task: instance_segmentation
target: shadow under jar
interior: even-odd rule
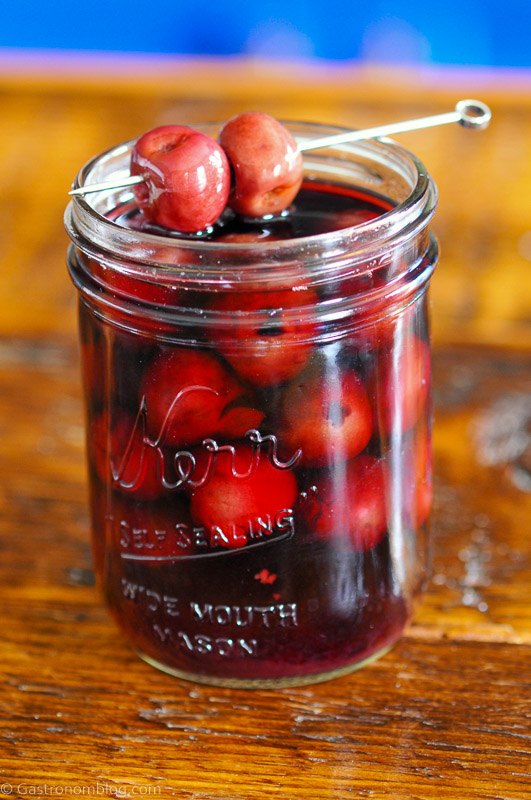
[[[130,189],[109,190],[73,200],[66,212],[66,227],[72,240],[67,263],[78,291],[95,565],[106,600],[120,628],[143,659],[172,674],[200,682],[232,686],[278,686],[319,681],[351,671],[389,650],[408,622],[425,577],[427,524],[431,500],[430,366],[425,294],[438,252],[428,228],[436,203],[435,186],[416,157],[389,140],[363,142],[305,154],[305,181],[287,217],[254,223],[229,219],[208,237],[187,239],[144,225]],[[128,175],[131,142],[95,158],[79,173],[78,186]],[[298,122],[289,126],[301,142],[339,129]]]

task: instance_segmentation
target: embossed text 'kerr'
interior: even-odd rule
[[[205,485],[213,473],[217,458],[222,457],[230,459],[232,475],[236,478],[246,479],[254,473],[260,460],[264,455],[275,468],[283,470],[292,468],[302,456],[302,450],[297,450],[286,462],[278,458],[278,438],[272,434],[263,436],[257,429],[248,430],[244,437],[252,444],[249,462],[242,471],[237,469],[235,446],[226,444],[221,446],[213,439],[208,438],[203,440],[200,446],[207,456],[199,468],[197,457],[189,450],[168,451],[166,447],[168,413],[157,436],[151,439],[147,433],[147,419],[148,411],[145,397],[143,397],[123,455],[117,458],[112,453],[111,462],[112,481],[124,490],[131,491],[136,490],[142,477],[148,450],[154,450],[156,454],[156,468],[161,485],[168,490],[175,490],[184,487],[195,489]],[[181,398],[190,393],[200,391],[217,394],[214,390],[204,386],[191,386],[178,392],[169,409],[173,410]],[[134,452],[134,444],[140,434],[142,444],[142,450],[138,459],[138,453]],[[135,467],[134,475],[130,476],[131,466]]]

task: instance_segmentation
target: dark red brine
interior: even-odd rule
[[[431,501],[430,356],[425,294],[436,259],[436,245],[427,228],[435,205],[435,189],[417,160],[397,145],[375,142],[353,145],[309,161],[301,191],[284,214],[258,221],[227,213],[203,236],[183,237],[151,225],[142,217],[129,190],[115,191],[97,201],[75,201],[67,215],[67,226],[74,243],[69,252],[69,268],[80,293],[80,324],[87,417],[87,442],[96,571],[109,607],[129,641],[146,661],[184,678],[228,685],[277,685],[315,681],[346,672],[387,651],[408,622],[425,577],[427,525]],[[117,149],[90,163],[80,179],[88,183],[121,167],[123,156]],[[304,124],[294,134],[312,136],[312,127]]]

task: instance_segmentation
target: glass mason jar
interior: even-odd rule
[[[68,256],[69,271],[78,290],[95,567],[108,604],[121,630],[144,660],[174,675],[206,683],[234,686],[275,686],[309,683],[343,674],[386,652],[399,637],[411,614],[426,573],[427,524],[431,500],[430,415],[430,358],[426,306],[427,286],[437,258],[436,242],[427,229],[436,204],[436,189],[421,162],[391,140],[374,140],[305,153],[305,177],[324,192],[365,193],[377,199],[386,213],[355,226],[291,239],[242,242],[185,239],[121,223],[135,204],[131,189],[115,189],[75,198],[66,211],[66,226],[72,241]],[[76,185],[119,180],[129,174],[130,142],[94,158],[79,174]],[[301,141],[339,132],[338,128],[295,122],[289,129]]]

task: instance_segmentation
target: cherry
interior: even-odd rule
[[[277,214],[287,208],[293,200],[299,189],[302,182],[302,156],[292,135],[279,121],[262,112],[245,112],[227,121],[220,134],[219,141],[229,159],[233,172],[234,184],[230,194],[229,205],[236,213],[252,217],[260,217],[271,214]]]
[[[102,276],[113,293],[119,294],[128,298],[137,299],[150,304],[167,306],[176,305],[182,296],[182,292],[169,284],[156,283],[114,270],[106,269]]]
[[[141,426],[136,424],[133,415],[121,411],[113,422],[105,411],[93,420],[90,426],[88,441],[89,456],[101,481],[124,493],[130,493],[141,500],[153,500],[163,494],[164,488],[161,481],[162,470],[161,453],[144,441]]]
[[[109,320],[126,329],[131,326],[131,311],[124,310],[121,306],[121,302],[126,301],[136,302],[165,307],[176,307],[184,301],[184,291],[173,283],[155,282],[138,276],[119,271],[99,260],[83,257],[85,267],[104,289],[110,300],[110,305],[106,309],[106,314]],[[176,326],[170,318],[158,317],[156,313],[148,313],[134,319],[139,329],[148,333],[171,333],[176,331]]]
[[[214,328],[212,335],[220,352],[240,375],[257,387],[263,387],[283,382],[297,374],[305,366],[312,349],[311,337],[316,328],[314,323],[303,325],[298,321],[289,320],[286,312],[301,305],[313,305],[317,303],[317,295],[312,289],[298,292],[284,290],[267,292],[261,291],[222,295],[211,304],[211,308],[224,312],[235,312],[231,318],[231,327],[229,332]],[[263,311],[263,320],[252,329],[241,315],[241,311],[250,312]]]
[[[165,445],[188,446],[209,438],[237,439],[243,437],[247,430],[258,427],[263,419],[264,413],[253,405],[253,398],[237,378],[210,352],[188,349],[174,349],[161,352],[146,370],[141,390],[146,409],[148,431],[153,440]]]
[[[312,364],[287,386],[281,398],[279,432],[280,441],[290,450],[302,449],[301,465],[321,466],[338,461],[352,458],[360,453],[367,445],[372,435],[372,411],[362,379],[354,370],[338,370],[337,365],[331,365],[328,373],[322,365]]]
[[[133,149],[131,160],[131,175],[141,175],[145,181],[135,187],[135,195],[146,219],[159,225],[186,233],[199,232],[214,224],[224,209],[227,202],[230,186],[230,169],[224,151],[211,137],[185,126],[170,125],[159,127],[149,131],[139,138]]]
[[[376,360],[368,380],[371,398],[375,407],[375,421],[379,429],[388,434],[393,430],[407,431],[415,425],[425,407],[429,397],[430,379],[430,349],[426,342],[414,336],[406,337],[401,347],[397,341],[392,350],[382,350]]]
[[[275,519],[280,512],[292,511],[297,495],[297,484],[292,471],[276,468],[263,451],[255,452],[248,444],[237,444],[234,449],[234,457],[229,451],[217,452],[208,477],[203,485],[192,492],[190,510],[193,520],[199,525],[206,526],[211,532],[211,544],[229,547],[239,547],[245,545],[251,535],[250,528]],[[198,456],[197,475],[203,473],[202,464],[207,456],[203,453]]]
[[[315,500],[305,510],[307,525],[317,537],[326,539],[333,537],[346,540],[352,548],[358,551],[369,550],[378,544],[384,536],[387,529],[385,472],[382,461],[374,457],[363,455],[347,463],[346,471],[321,478],[316,484]]]

